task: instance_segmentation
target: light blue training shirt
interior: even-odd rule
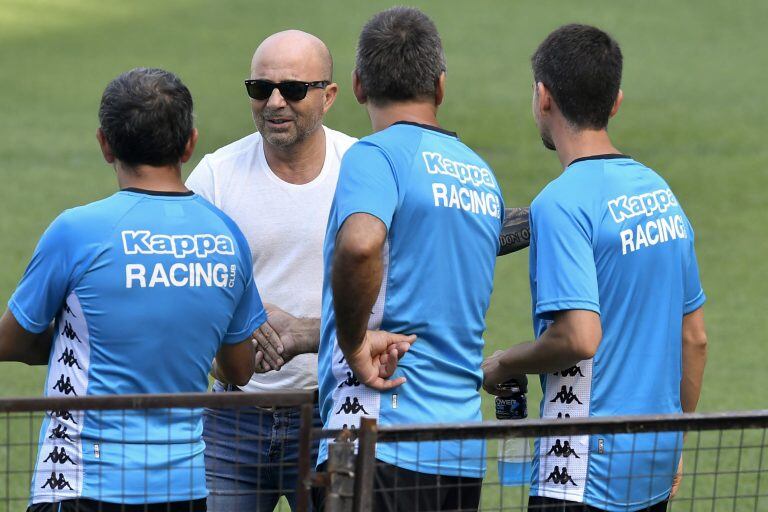
[[[668,184],[654,171],[624,155],[601,155],[576,160],[538,195],[531,207],[530,275],[535,336],[539,338],[547,328],[555,311],[586,310],[600,314],[603,336],[594,358],[541,377],[543,397],[540,415],[545,418],[599,417],[621,415],[681,413],[682,317],[698,309],[705,301],[696,260],[692,227]],[[680,456],[683,437],[676,433],[653,433],[637,435],[593,435],[538,439],[535,447],[531,494],[580,502],[608,511],[631,511],[641,509],[667,498]]]
[[[363,416],[377,417],[379,425],[477,421],[481,419],[479,387],[482,381],[481,365],[486,312],[489,305],[504,208],[501,190],[490,167],[452,133],[433,127],[401,122],[357,142],[345,153],[330,214],[324,249],[325,271],[319,364],[319,387],[321,414],[326,428],[356,427]],[[338,347],[331,284],[331,269],[336,237],[347,217],[362,212],[379,218],[388,229],[382,256],[385,271],[368,327],[419,337],[403,358],[393,378],[405,376],[408,382],[393,390],[381,393],[358,383]],[[484,474],[484,447],[481,441],[447,441],[439,443],[404,443],[378,444],[377,459],[415,472],[480,477]],[[327,459],[327,441],[320,444],[319,464]]]
[[[44,394],[49,397],[163,393],[205,392],[212,360],[222,344],[243,342],[267,318],[253,280],[250,250],[238,227],[226,216],[201,197],[188,193],[163,193],[126,189],[95,203],[65,211],[50,226],[44,234],[8,306],[19,323],[30,332],[43,332],[55,318],[55,333]],[[117,503],[148,503],[199,499],[205,496],[201,409],[156,409],[141,411],[50,411],[42,422],[38,457],[31,484],[31,503],[52,502],[79,497]]]

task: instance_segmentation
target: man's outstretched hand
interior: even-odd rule
[[[359,348],[352,354],[346,357],[347,362],[359,382],[369,387],[382,391],[389,390],[402,384],[406,381],[405,376],[390,380],[396,369],[399,361],[417,339],[415,335],[408,335],[396,334],[384,331],[374,331],[368,330]]]
[[[265,303],[264,306],[267,313],[267,320],[252,334],[256,350],[256,373],[261,373],[273,370],[278,370],[296,356],[301,354],[317,352],[319,340],[319,319],[313,318],[298,318],[288,313],[275,305]]]
[[[267,312],[267,320],[253,334],[257,356],[262,356],[256,369],[257,373],[273,370],[278,370],[296,354],[295,339],[291,331],[292,324],[297,319],[276,306],[269,304],[264,304]]]

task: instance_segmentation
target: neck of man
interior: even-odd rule
[[[564,169],[576,159],[599,155],[612,154],[622,154],[612,143],[609,137],[606,129],[595,130],[589,129],[577,130],[566,123],[562,123],[553,129],[551,133],[558,157]]]
[[[321,125],[310,134],[298,143],[285,147],[281,147],[270,144],[267,140],[263,138],[265,158],[271,170],[282,180],[288,183],[300,185],[312,182],[321,172],[326,158],[326,138],[325,131]]]
[[[120,189],[134,188],[151,191],[162,192],[189,192],[181,178],[181,169],[180,165],[159,166],[143,165],[139,165],[134,167],[128,166],[119,161],[115,161],[114,165],[117,175],[118,184]]]
[[[420,101],[408,101],[404,102],[392,102],[381,105],[370,102],[366,103],[373,131],[377,132],[385,129],[399,121],[404,121],[432,126],[436,127],[440,127],[436,117],[437,112],[437,108],[434,102]]]

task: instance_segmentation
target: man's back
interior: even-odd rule
[[[344,158],[325,243],[326,277],[324,288],[320,370],[321,410],[327,428],[357,425],[362,415],[376,415],[382,425],[448,421],[472,421],[480,419],[480,366],[483,344],[484,318],[490,299],[503,205],[498,183],[486,164],[451,132],[411,123],[397,123],[391,127],[359,141]],[[407,384],[383,394],[357,384],[337,344],[329,274],[336,234],[348,216],[360,212],[376,216],[389,228],[384,251],[384,277],[368,328],[418,335],[418,339],[400,363],[396,376],[406,376]],[[377,447],[378,459],[411,470],[427,473],[482,476],[482,464],[475,456],[482,448],[481,443],[443,443],[439,445],[425,444],[401,443],[397,447],[384,444]],[[325,457],[325,445],[321,445],[320,461]]]
[[[542,417],[577,417],[680,412],[681,346],[683,316],[699,308],[705,299],[698,277],[691,225],[665,181],[652,170],[623,155],[604,155],[576,160],[536,198],[532,206],[531,280],[536,337],[541,337],[551,321],[551,313],[567,309],[584,309],[600,314],[603,336],[595,356],[569,369],[543,376]],[[534,466],[533,494],[585,502],[609,510],[632,510],[661,500],[668,494],[682,446],[680,435],[665,434],[569,437],[570,455],[554,449],[559,439],[542,439],[536,448],[540,459]]]
[[[8,305],[23,327],[36,333],[55,315],[57,331],[52,350],[45,392],[47,396],[74,396],[146,393],[202,392],[207,388],[210,363],[222,344],[244,341],[265,317],[251,278],[250,256],[241,234],[231,221],[201,198],[190,193],[162,193],[127,189],[99,202],[65,212],[45,232],[21,284]],[[197,499],[206,496],[203,472],[200,411],[56,412],[45,419],[41,431],[41,448],[32,484],[33,503],[83,496],[105,501],[135,503]],[[62,473],[66,486],[59,477],[55,486],[49,479]]]

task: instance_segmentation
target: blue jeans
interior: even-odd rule
[[[252,407],[232,410],[205,409],[203,438],[206,444],[205,455],[206,482],[209,493],[207,504],[209,512],[239,511],[258,512],[273,512],[282,494],[288,500],[291,510],[295,510],[299,451],[300,408],[291,407],[270,409]],[[314,405],[313,427],[322,427],[317,404]],[[310,466],[317,461],[318,440],[314,440],[312,447]],[[223,386],[216,382],[214,392],[226,391]]]

